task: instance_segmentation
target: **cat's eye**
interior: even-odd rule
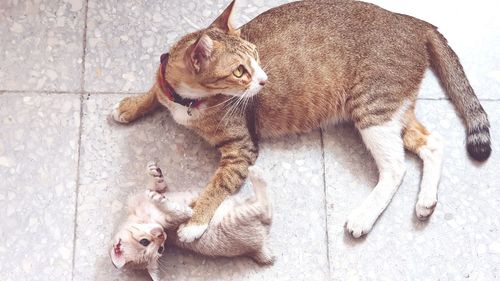
[[[238,78],[241,78],[243,75],[245,71],[245,69],[243,65],[239,65],[241,66],[237,66],[239,67],[233,71],[233,75]]]
[[[149,240],[144,238],[145,239],[141,239],[139,242],[140,244],[146,247],[147,246],[151,243],[150,242]]]

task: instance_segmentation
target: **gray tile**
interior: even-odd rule
[[[32,1],[19,1],[7,0],[0,3],[0,16],[2,24],[0,24],[0,74],[0,90],[36,90],[71,91],[80,89],[81,73],[82,69],[84,14],[84,0]]]
[[[430,131],[437,133],[445,138],[445,155],[439,193],[439,201],[435,212],[428,223],[417,222],[414,216],[414,211],[421,173],[421,165],[417,158],[408,154],[406,164],[408,169],[403,183],[388,208],[365,239],[354,240],[344,235],[343,225],[348,214],[367,197],[377,180],[376,166],[354,129],[348,125],[328,128],[324,134],[328,213],[328,222],[330,258],[330,266],[333,280],[493,280],[498,278],[500,259],[500,241],[499,236],[500,220],[498,214],[500,191],[500,183],[497,170],[500,163],[499,146],[500,131],[495,130],[495,124],[500,124],[500,114],[496,109],[500,106],[500,102],[483,102],[493,125],[493,155],[484,165],[478,165],[469,160],[465,150],[465,135],[463,126],[448,101],[419,101],[417,105],[417,116]]]
[[[123,217],[125,198],[135,190],[143,190],[145,183],[144,166],[148,160],[157,158],[163,167],[171,188],[182,189],[187,187],[202,188],[216,168],[218,156],[216,152],[190,131],[175,124],[166,111],[156,113],[128,126],[119,125],[106,120],[111,107],[123,96],[119,95],[91,95],[85,103],[84,112],[78,213],[75,270],[75,280],[135,280],[145,276],[120,273],[112,266],[107,253],[110,239],[117,224]],[[326,234],[320,136],[318,132],[300,137],[290,137],[277,141],[267,141],[262,144],[258,163],[272,174],[271,189],[275,213],[271,236],[271,244],[279,259],[273,267],[262,268],[245,258],[227,259],[223,258],[215,259],[203,257],[172,248],[164,257],[166,275],[165,280],[308,280],[326,280],[328,271],[326,251]]]
[[[0,212],[2,216],[0,223],[0,280],[71,280],[75,208],[78,138],[80,100],[79,96],[62,94],[54,95],[23,95],[7,93],[0,96],[0,177],[2,182],[0,186]]]
[[[137,92],[146,90],[152,85],[161,54],[167,51],[174,42],[187,33],[208,26],[229,3],[229,0],[187,1],[177,0],[161,1],[157,0],[151,1],[130,0],[120,1],[90,1],[88,15],[87,49],[85,83],[85,89],[89,91],[116,92]],[[248,21],[255,16],[269,8],[285,2],[284,0],[256,1],[242,0],[237,3],[237,15],[234,20],[238,25]]]

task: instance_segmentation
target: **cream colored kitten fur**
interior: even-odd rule
[[[188,220],[193,215],[190,207],[198,196],[198,192],[168,192],[161,170],[153,163],[148,163],[148,172],[153,178],[152,188],[131,197],[128,204],[129,214],[126,221],[120,227],[115,235],[110,253],[114,265],[118,268],[126,267],[147,269],[154,281],[159,279],[159,267],[158,260],[163,252],[165,242],[205,255],[231,257],[244,255],[249,256],[260,264],[272,264],[275,258],[266,244],[272,219],[272,213],[266,190],[266,183],[259,168],[250,167],[250,179],[256,196],[244,199],[237,195],[228,197],[218,208],[205,233],[198,239],[193,242],[186,243],[179,240],[177,234],[179,225]]]

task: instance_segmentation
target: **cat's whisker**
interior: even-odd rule
[[[266,73],[268,69],[268,68],[271,64],[276,58],[280,57],[280,55],[277,55],[273,57],[269,60],[267,62],[262,68]]]
[[[238,97],[235,96],[233,96],[228,99],[222,102],[212,106],[205,108],[206,111],[206,109],[210,109],[226,104],[227,107],[228,104],[227,103],[236,98]]]
[[[216,130],[218,129],[220,124],[223,122],[225,122],[226,116],[228,119],[231,115],[231,113],[235,108],[239,102],[239,97],[235,96],[233,97],[236,98],[236,101],[231,102],[230,105],[229,109],[227,110],[219,122],[216,128]],[[224,125],[227,125],[227,123],[224,123]]]

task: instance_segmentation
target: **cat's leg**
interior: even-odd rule
[[[138,96],[133,96],[122,99],[119,103],[114,106],[112,113],[113,119],[118,122],[123,123],[128,123],[133,121],[155,110],[160,104],[157,98],[156,93],[156,88],[155,86],[146,93]]]
[[[149,200],[155,204],[161,211],[171,219],[171,221],[167,227],[168,229],[172,229],[179,226],[180,224],[185,222],[191,218],[193,214],[193,210],[186,204],[182,202],[178,202],[173,200],[168,197],[169,193],[159,193],[153,190],[149,190],[148,193]]]
[[[361,205],[351,212],[346,222],[345,226],[347,230],[353,237],[358,238],[369,232],[377,219],[387,206],[400,185],[405,173],[403,140],[401,134],[403,126],[402,119],[403,115],[407,108],[404,105],[399,111],[394,114],[390,121],[377,125],[368,126],[359,130],[363,140],[366,146],[371,153],[377,165],[379,172],[379,179],[377,184],[368,197]]]
[[[255,252],[250,255],[250,256],[253,260],[259,264],[264,265],[271,265],[275,262],[276,258],[276,257],[270,249],[268,245],[264,244],[262,248]]]
[[[211,141],[219,149],[221,156],[218,168],[208,184],[204,189],[195,203],[193,216],[187,224],[180,226],[178,232],[179,240],[183,242],[191,242],[200,237],[205,231],[216,210],[226,197],[237,191],[242,185],[248,174],[248,168],[255,162],[258,152],[257,144],[253,141],[246,128],[241,128],[237,131],[232,131],[230,136],[219,136],[218,141]]]
[[[415,208],[415,213],[418,219],[423,220],[427,219],[433,212],[437,203],[437,195],[442,163],[443,151],[443,143],[442,138],[434,133],[431,134],[415,117],[413,110],[409,110],[405,117],[405,127],[403,131],[403,139],[405,148],[410,151],[418,155],[423,160],[423,171],[421,184],[417,202]]]
[[[267,188],[267,183],[265,179],[264,172],[261,168],[252,165],[249,169],[249,176],[255,195],[255,199],[253,204],[258,205],[261,210],[260,218],[263,223],[270,224],[272,220],[272,208],[271,203],[268,197]]]

